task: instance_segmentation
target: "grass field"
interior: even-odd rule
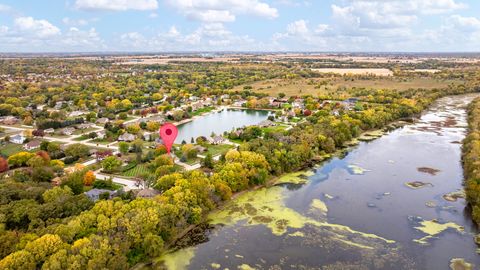
[[[123,172],[123,175],[129,177],[136,177],[140,176],[145,173],[149,173],[150,172],[147,167],[146,165],[140,164],[131,169],[127,171]]]
[[[311,95],[315,96],[337,90],[339,87],[354,88],[352,87],[361,88],[384,89],[406,90],[412,88],[423,88],[428,89],[445,87],[452,83],[458,83],[458,81],[448,80],[439,80],[432,78],[417,78],[409,79],[393,77],[389,77],[370,79],[351,79],[335,77],[331,78],[293,79],[273,79],[237,86],[232,89],[235,91],[242,91],[244,86],[251,86],[253,91],[267,94],[271,96],[276,96],[280,93],[284,93],[287,96],[292,96]]]
[[[91,138],[87,137],[89,136],[85,134],[86,135],[83,135],[79,137],[72,139],[75,141],[83,141]]]
[[[218,145],[208,145],[208,150],[207,152],[214,156],[221,154],[224,152],[228,151],[228,150],[233,148],[233,146],[231,145],[222,144]]]
[[[26,150],[24,150],[22,145],[10,143],[8,143],[4,146],[1,146],[0,149],[0,154],[4,156],[8,157],[14,154]]]
[[[288,127],[289,126],[281,125],[277,125],[275,126],[262,128],[262,130],[264,133],[269,132],[281,132],[285,131]]]
[[[78,129],[73,132],[73,135],[87,134],[98,129],[94,128],[88,128],[86,129],[82,129],[84,130]]]
[[[392,76],[393,72],[391,70],[383,68],[320,68],[318,69],[311,69],[314,71],[322,73],[334,73],[343,75],[348,74],[357,74],[355,75],[361,74],[359,75],[373,74],[377,76]]]
[[[205,108],[201,108],[191,113],[192,116],[195,116],[200,115],[204,113],[209,112],[215,109],[213,108],[215,107],[203,107]]]

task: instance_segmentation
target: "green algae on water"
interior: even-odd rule
[[[277,179],[274,184],[276,185],[283,184],[304,184],[308,181],[308,177],[315,175],[313,171],[301,171],[299,172],[289,173],[282,176]]]
[[[455,270],[472,270],[473,268],[473,264],[467,262],[462,258],[453,258],[450,262],[450,269]]]
[[[336,224],[331,224],[324,220],[317,220],[303,215],[286,206],[284,200],[283,188],[278,186],[267,188],[263,188],[243,194],[226,204],[224,208],[213,212],[208,216],[211,224],[216,224],[233,225],[241,221],[246,221],[246,226],[264,225],[271,230],[272,234],[279,236],[286,234],[288,228],[299,229],[303,228],[308,224],[330,230],[336,234],[343,235],[343,234],[360,236],[365,238],[381,240],[387,243],[395,243],[395,241],[386,239],[376,235],[356,231],[347,226]],[[255,215],[252,210],[247,210],[250,206],[256,208]]]
[[[326,214],[328,211],[328,209],[325,203],[322,201],[318,199],[314,199],[311,204],[311,208],[314,209],[316,209],[322,211],[323,214]]]
[[[218,269],[221,268],[221,265],[217,263],[211,263],[211,267],[214,269]]]
[[[428,185],[431,186],[433,186],[433,184],[419,181],[412,181],[414,182],[409,182],[405,183],[406,186],[412,189],[419,189],[424,187]]]
[[[256,269],[247,264],[243,264],[237,267],[239,268],[237,269],[242,270],[254,270]]]
[[[159,260],[165,265],[168,270],[182,270],[187,269],[189,265],[191,260],[195,256],[195,252],[196,248],[194,247],[189,247],[187,248],[183,248],[173,252],[163,255]]]
[[[427,235],[419,239],[414,239],[413,241],[424,245],[428,244],[428,240],[433,238],[448,229],[453,229],[461,233],[465,230],[464,229],[463,227],[457,224],[452,222],[444,223],[440,223],[436,220],[432,220],[424,220],[420,222],[420,226],[414,227],[416,229],[426,234]]]
[[[305,235],[303,232],[299,231],[289,234],[289,236],[294,237],[304,237]]]

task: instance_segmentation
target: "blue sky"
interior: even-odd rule
[[[41,0],[0,0],[0,52],[87,52],[110,51],[144,51],[161,52],[184,51],[387,51],[433,52],[440,51],[480,51],[480,1],[476,0],[292,0]]]

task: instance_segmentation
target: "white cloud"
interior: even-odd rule
[[[97,51],[105,49],[106,47],[95,28],[91,28],[88,30],[81,30],[75,27],[71,27],[63,36],[61,39],[61,44],[67,48],[71,50],[72,49],[78,49],[83,50],[87,49]]]
[[[60,34],[60,29],[52,24],[46,20],[36,20],[31,17],[19,17],[14,20],[14,24],[17,29],[21,32],[27,33],[39,38],[46,38],[54,36]]]
[[[65,25],[78,26],[85,26],[89,24],[91,22],[89,21],[94,21],[97,19],[90,20],[82,19],[74,19],[67,17],[66,17],[62,19],[62,21]]]
[[[235,21],[235,15],[233,15],[230,11],[226,10],[206,10],[202,12],[193,12],[186,15],[191,19],[197,20],[205,22],[230,22]]]
[[[125,33],[120,36],[121,43],[127,47],[129,46],[132,48],[143,48],[147,46],[149,46],[148,45],[147,41],[143,35],[137,32],[128,32],[130,33]]]
[[[459,15],[453,15],[446,19],[446,25],[451,27],[459,31],[464,32],[473,32],[480,31],[480,19],[473,17],[463,17]]]
[[[51,51],[100,51],[106,48],[105,43],[95,29],[91,28],[87,30],[83,30],[78,27],[70,27],[66,30],[62,31],[56,26],[45,20],[37,19],[30,17],[19,17],[14,19],[12,28],[5,26],[0,26],[0,50],[5,51],[11,51],[18,52],[23,51],[27,52],[38,51],[46,52]]]
[[[150,10],[154,10],[158,8],[158,4],[157,0],[76,0],[75,5],[76,9],[89,10],[106,10],[115,11],[138,10],[143,10],[141,11]]]
[[[272,19],[278,17],[278,10],[265,3],[258,0],[167,0],[170,5],[178,10],[180,13],[188,18],[205,22],[231,22],[235,20],[237,15],[250,15]]]
[[[195,30],[189,33],[182,33],[173,25],[168,31],[159,33],[151,37],[147,37],[137,32],[124,33],[120,37],[120,42],[122,49],[127,50],[134,48],[137,50],[148,51],[195,51],[234,50],[250,50],[257,45],[253,39],[248,36],[242,36],[236,35],[229,30],[221,23],[207,23],[202,25]]]
[[[8,12],[12,10],[10,6],[2,4],[0,4],[0,12]]]
[[[419,46],[429,47],[433,47],[438,50],[451,51],[457,51],[460,49],[466,51],[477,51],[480,43],[480,19],[475,17],[465,17],[458,15],[451,15],[445,19],[442,25],[437,29],[429,29],[422,32],[422,39],[417,39],[424,42]]]
[[[309,31],[307,26],[307,22],[304,20],[299,20],[292,23],[287,26],[287,32],[288,34],[297,35],[301,35],[308,34]]]

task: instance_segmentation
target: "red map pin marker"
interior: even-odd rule
[[[161,127],[159,132],[160,136],[163,141],[165,146],[166,146],[168,154],[170,154],[171,148],[177,136],[178,132],[178,130],[176,126],[170,123],[166,123]]]

